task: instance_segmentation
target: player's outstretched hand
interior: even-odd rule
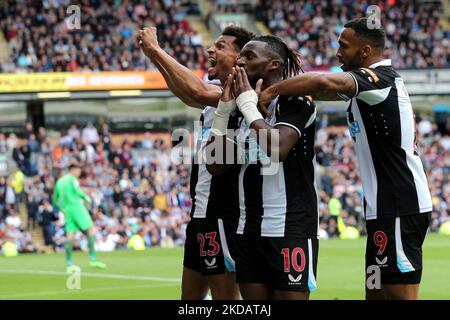
[[[152,50],[159,48],[159,46],[157,38],[157,31],[156,27],[146,27],[143,29],[138,31],[138,42],[145,55],[149,56],[152,54]]]

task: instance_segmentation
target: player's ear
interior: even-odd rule
[[[369,45],[365,45],[362,49],[362,57],[365,58],[369,57],[371,55],[372,51],[372,47]]]
[[[280,68],[281,68],[281,61],[279,60],[272,60],[269,64],[269,70],[276,70]]]

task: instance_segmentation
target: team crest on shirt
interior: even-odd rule
[[[245,158],[245,162],[243,163],[255,163],[258,161],[263,161],[268,159],[268,156],[258,143],[256,139],[252,137],[248,137],[246,141],[246,145],[247,147],[244,154]]]
[[[200,142],[207,142],[210,134],[211,126],[201,126],[199,129],[198,138],[196,139]]]
[[[254,164],[258,162],[265,163],[270,162],[270,160],[263,148],[259,145],[257,140],[251,133],[251,129],[245,124],[241,125],[241,129],[236,139],[237,143],[240,147],[240,155],[238,155],[239,159],[239,163],[246,164]]]

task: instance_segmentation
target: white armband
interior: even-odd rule
[[[232,111],[234,111],[236,104],[235,100],[231,100],[226,102],[224,102],[220,100],[216,110],[215,109],[215,114],[211,130],[215,135],[219,135],[222,136],[226,134],[226,129],[227,131],[229,117]]]
[[[258,100],[258,96],[254,90],[249,90],[240,94],[236,100],[237,105],[239,109],[244,116],[248,125],[250,126],[252,122],[260,119],[264,120],[263,116],[262,116],[257,107]]]

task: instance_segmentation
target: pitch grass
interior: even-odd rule
[[[88,264],[88,257],[86,253],[78,252],[74,254],[74,261],[81,269],[81,288],[77,290],[70,290],[66,288],[65,262],[63,254],[22,255],[10,258],[0,257],[0,299],[152,299],[179,299],[182,268],[183,247],[171,249],[152,248],[141,252],[131,251],[119,251],[98,254],[99,260],[108,264],[108,269],[104,270],[91,269]],[[364,257],[365,237],[358,240],[329,240],[320,242],[318,276],[318,290],[311,295],[311,299],[363,299]],[[427,236],[424,247],[424,270],[420,292],[420,299],[450,299],[450,237],[432,234]]]

